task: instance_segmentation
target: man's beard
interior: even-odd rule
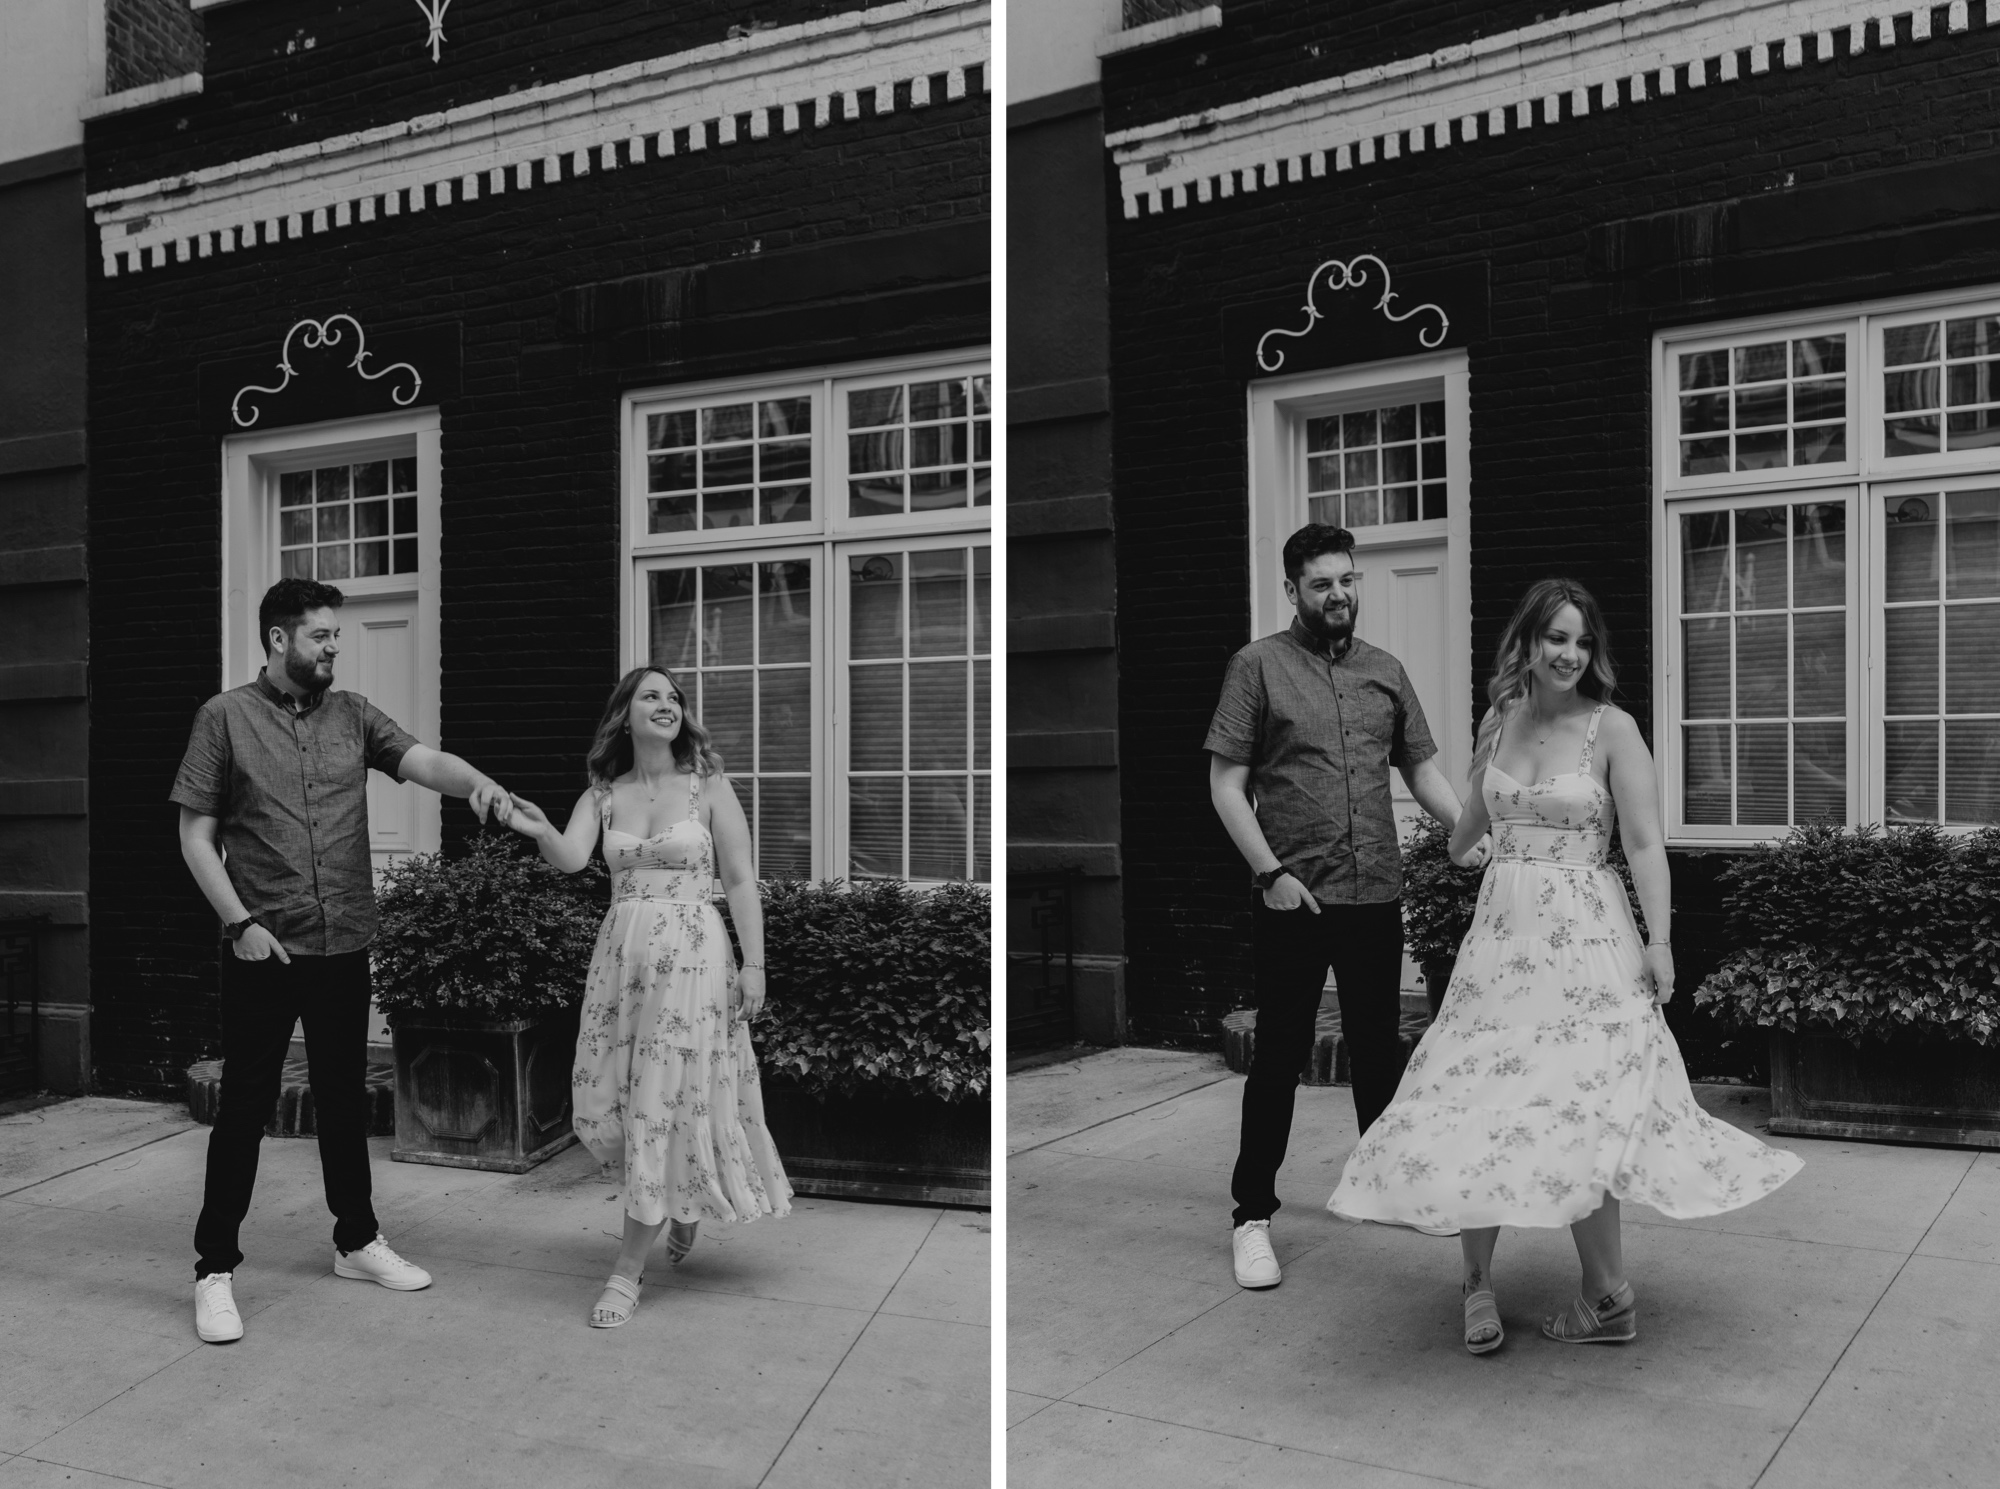
[[[312,691],[324,686],[330,681],[330,663],[328,679],[322,679],[318,674],[318,663],[308,660],[293,649],[288,648],[283,659],[284,670],[288,679],[301,689]]]
[[[1350,605],[1342,608],[1339,619],[1335,620],[1323,607],[1300,611],[1301,617],[1309,630],[1322,639],[1335,646],[1342,645],[1352,637],[1354,629],[1354,607]]]

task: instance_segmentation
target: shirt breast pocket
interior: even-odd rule
[[[1393,747],[1395,739],[1396,713],[1395,700],[1380,689],[1372,686],[1358,690],[1354,703],[1356,720],[1354,732],[1357,744],[1364,745],[1372,757],[1378,758],[1387,755]]]

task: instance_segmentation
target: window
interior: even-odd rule
[[[1768,838],[1804,822],[1987,824],[2000,822],[2000,382],[2000,316],[1990,302],[1878,307],[1829,320],[1671,334],[1660,339],[1662,652],[1658,743],[1671,840],[1692,843]]]
[[[1444,402],[1434,399],[1309,418],[1305,422],[1306,482],[1311,520],[1356,530],[1446,517],[1446,452]]]
[[[628,541],[631,609],[625,648],[633,664],[649,657],[673,668],[720,753],[748,815],[759,876],[990,880],[990,373],[963,358],[630,396],[627,400]]]
[[[281,472],[279,476],[279,544],[281,575],[327,582],[419,571],[417,460],[412,456]]]

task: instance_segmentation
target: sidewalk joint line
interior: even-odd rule
[[[0,1191],[0,1199],[5,1199],[86,1169],[138,1151],[144,1148],[197,1129],[203,1124],[191,1123],[190,1125],[145,1141],[128,1148],[90,1160],[58,1173],[49,1175],[12,1190]]]
[[[17,1461],[28,1461],[87,1473],[120,1482],[141,1485],[149,1489],[171,1489],[158,1481],[139,1479],[98,1469],[90,1469],[56,1460],[35,1457],[31,1450],[5,1458],[0,1458],[0,1468]]]
[[[1064,1141],[1113,1122],[1119,1121],[1234,1078],[1237,1072],[1227,1072],[1216,1079],[1104,1119],[1025,1147],[1009,1150],[1006,1157],[1010,1158],[1045,1148],[1055,1143]]]
[[[1952,1190],[1872,1304],[1792,1424],[1788,1427],[1750,1487],[1756,1489],[1773,1467],[1790,1439],[1839,1369],[1847,1354],[1916,1255],[1977,1164],[1980,1153],[1974,1152],[1969,1155],[1963,1172]]]
[[[946,1211],[939,1208],[930,1227],[912,1250],[910,1257],[893,1282],[884,1290],[882,1298],[856,1333],[803,1412],[757,1481],[757,1489],[761,1489],[779,1463],[821,1399],[877,1317],[881,1316],[884,1305],[908,1272],[941,1223]]]

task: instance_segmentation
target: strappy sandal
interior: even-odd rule
[[[687,1222],[671,1221],[667,1229],[665,1247],[669,1264],[677,1266],[691,1251],[695,1243],[698,1222]]]
[[[1495,1294],[1489,1287],[1463,1293],[1465,1346],[1472,1355],[1482,1355],[1498,1349],[1504,1341],[1504,1327],[1498,1312]],[[1490,1327],[1493,1332],[1491,1337],[1475,1339],[1475,1335]]]
[[[1562,1314],[1543,1320],[1542,1331],[1548,1338],[1564,1343],[1621,1343],[1636,1340],[1636,1298],[1628,1281],[1593,1304],[1579,1295]]]
[[[633,1316],[639,1301],[639,1288],[644,1282],[643,1273],[636,1281],[614,1273],[610,1277],[589,1319],[590,1326],[596,1328],[615,1328],[623,1325]]]

